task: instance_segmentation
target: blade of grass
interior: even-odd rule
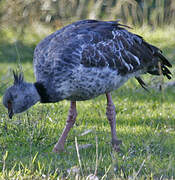
[[[78,144],[77,139],[77,137],[75,137],[75,143],[77,154],[79,164],[80,168],[80,169],[82,176],[84,176],[83,169],[82,171],[82,166],[80,157]]]
[[[96,165],[94,175],[96,176],[97,175],[98,165],[98,139],[96,135]]]

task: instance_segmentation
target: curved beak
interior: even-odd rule
[[[12,108],[8,108],[8,115],[11,120],[13,116],[14,115],[13,110]]]

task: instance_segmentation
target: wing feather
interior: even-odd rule
[[[107,21],[87,20],[83,20],[74,23],[67,26],[49,36],[39,43],[35,50],[34,61],[35,73],[38,79],[42,78],[46,76],[49,77],[52,72],[55,76],[63,71],[66,72],[73,71],[71,70],[81,64],[89,68],[93,67],[100,68],[108,67],[112,69],[117,71],[119,74],[124,75],[142,70],[142,73],[159,74],[158,65],[158,61],[160,61],[163,74],[170,78],[170,73],[166,66],[171,67],[171,65],[158,48],[144,41],[142,37],[137,35],[130,32],[125,29],[127,26],[119,24],[118,21]]]
[[[108,66],[113,69],[117,69],[118,73],[124,75],[128,73],[132,73],[140,70],[144,73],[159,74],[158,65],[159,60],[162,64],[162,70],[163,74],[170,78],[170,74],[168,69],[165,66],[171,67],[171,65],[167,59],[162,55],[160,49],[144,41],[142,37],[138,35],[132,33],[121,27],[121,24],[117,24],[117,22],[112,21],[107,23],[108,22],[93,23],[88,27],[88,31],[91,35],[91,41],[86,44],[83,49],[82,54],[81,64],[88,67],[95,67],[102,68]]]
[[[96,36],[97,33],[100,40],[98,41],[96,37],[95,40],[96,41],[92,41],[87,44],[84,48],[82,52],[82,58],[81,62],[84,66],[89,67],[98,67],[102,68],[108,66],[113,69],[116,69],[120,74],[124,74],[133,72],[138,70],[138,69],[144,67],[141,65],[143,60],[148,58],[148,55],[145,55],[145,58],[141,58],[141,54],[144,52],[143,47],[139,47],[140,44],[139,44],[141,40],[134,41],[133,35],[131,33],[130,36],[131,36],[129,40],[128,41],[129,35],[126,36],[127,31],[128,30],[125,30],[126,32],[124,32],[125,36],[122,35],[121,29],[122,28],[118,29],[117,26],[109,30],[102,33],[98,32],[94,33],[93,36]],[[112,38],[109,39],[108,37],[111,37],[112,34]],[[122,31],[124,31],[123,28]]]

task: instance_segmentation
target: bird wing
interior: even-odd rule
[[[93,27],[89,28],[88,34],[90,41],[84,46],[82,54],[82,59],[81,63],[87,67],[100,67],[98,68],[109,67],[118,70],[118,73],[123,75],[127,73],[133,72],[143,68],[148,60],[153,58],[153,54],[149,48],[145,46],[144,42],[142,38],[134,34],[132,34],[123,28],[116,22],[113,22],[104,24],[95,23]]]
[[[142,69],[142,73],[147,72],[155,75],[158,71],[158,61],[162,61],[162,68],[163,74],[169,77],[170,72],[165,66],[171,67],[171,65],[168,61],[162,54],[160,50],[156,47],[151,45],[144,41],[142,37],[132,33],[126,30],[123,26],[126,26],[120,24],[116,21],[109,21],[107,22],[102,21],[98,22],[95,22],[88,25],[85,29],[87,29],[86,39],[90,40],[85,44],[83,46],[82,56],[81,63],[86,67],[99,67],[97,68],[109,67],[117,70],[119,74],[123,75],[135,72]],[[152,71],[156,68],[156,73]]]
[[[76,67],[81,64],[86,67],[92,67],[101,68],[108,67],[117,71],[119,75],[123,75],[141,70],[142,73],[147,72],[151,74],[159,74],[158,65],[159,59],[162,63],[161,66],[163,74],[169,78],[170,73],[166,66],[171,66],[167,59],[162,55],[160,50],[144,41],[143,38],[126,30],[125,25],[121,25],[118,21],[108,21],[86,20],[82,20],[69,25],[59,30],[47,37],[36,46],[34,57],[34,64],[35,74],[38,80],[43,79],[50,78],[51,76],[59,78],[64,74],[64,76],[68,76],[72,73],[72,69]]]

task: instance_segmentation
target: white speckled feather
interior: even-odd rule
[[[130,32],[125,29],[116,21],[109,21],[83,20],[69,25],[47,37],[37,45],[34,55],[34,65],[36,80],[44,86],[50,102],[55,102],[64,99],[75,100],[84,100],[93,98],[101,94],[112,91],[118,88],[130,78],[144,73],[159,74],[158,65],[158,61],[162,61],[162,68],[163,74],[169,78],[170,72],[165,66],[170,66],[169,62],[161,54],[160,50],[144,41],[141,37]]]

